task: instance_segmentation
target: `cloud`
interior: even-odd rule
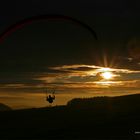
[[[40,80],[44,81],[47,85],[48,83],[53,84],[59,84],[60,87],[60,84],[65,84],[65,88],[67,83],[67,87],[71,87],[72,88],[78,86],[76,87],[78,88],[83,86],[88,87],[102,87],[100,86],[106,83],[106,85],[115,86],[125,86],[126,83],[126,85],[129,83],[135,83],[136,80],[139,80],[140,76],[140,71],[135,70],[123,69],[118,69],[108,68],[92,65],[62,65],[64,66],[53,67],[49,67],[49,69],[62,71],[61,75],[53,73],[49,74],[46,76],[38,77],[38,80]],[[107,83],[107,81],[102,81],[98,78],[97,74],[101,72],[106,72],[104,71],[109,71],[113,73],[114,75],[114,79],[111,81]],[[83,85],[81,86],[77,85],[79,84]],[[89,84],[90,86],[87,85]],[[91,85],[92,82],[92,86]],[[71,84],[72,83],[74,84]],[[75,83],[75,86],[74,85]]]
[[[52,23],[38,23],[28,28],[23,28],[20,32],[16,32],[7,39],[1,44],[0,51],[0,67],[1,65],[0,74],[0,89],[14,90],[20,90],[38,92],[46,86],[59,86],[62,88],[68,87],[66,88],[82,88],[86,87],[90,88],[101,87],[101,85],[97,82],[105,82],[98,78],[98,73],[106,71],[111,71],[114,75],[114,79],[109,83],[113,85],[120,86],[127,81],[134,81],[139,79],[140,69],[139,60],[134,59],[128,52],[127,47],[124,47],[124,44],[118,43],[118,42],[104,41],[103,40],[95,41],[88,31],[86,31],[70,23],[59,23],[55,24],[51,22]]]
[[[135,82],[135,81],[140,79],[140,71],[136,70],[126,69],[108,68],[94,65],[77,64],[75,65],[63,65],[48,67],[46,72],[27,72],[12,74],[11,73],[3,75],[0,80],[1,81],[0,88],[2,90],[24,91],[37,92],[41,92],[46,86],[48,87],[52,87],[54,86],[64,88],[98,88],[102,88],[105,86],[117,86],[115,87],[122,86],[126,87],[129,83],[133,83],[133,88],[135,83],[135,87],[139,85],[139,84]],[[114,78],[110,81],[104,81],[100,79],[99,80],[98,73],[102,72],[106,72],[104,71],[109,71],[113,73],[114,74]]]

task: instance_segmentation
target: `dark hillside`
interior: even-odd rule
[[[0,112],[0,137],[3,138],[42,138],[44,137],[50,139],[68,139],[79,138],[88,139],[86,138],[115,139],[113,138],[120,139],[118,138],[126,139],[134,137],[138,137],[137,131],[140,131],[140,94],[132,95],[116,97],[100,97],[85,99],[74,99],[68,102],[67,106],[58,106],[46,108],[30,109],[19,110],[4,112]]]

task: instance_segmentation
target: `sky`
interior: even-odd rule
[[[117,0],[113,1],[109,0],[104,1],[102,0],[89,0],[77,2],[73,0],[69,1],[43,0],[18,1],[16,0],[10,1],[4,0],[0,6],[0,35],[10,26],[18,22],[30,17],[42,15],[63,15],[71,17],[84,23],[94,30],[97,36],[97,40],[88,29],[72,21],[64,19],[55,19],[41,20],[33,22],[13,31],[4,37],[0,44],[0,102],[7,104],[14,108],[40,107],[48,105],[45,100],[45,88],[50,90],[56,88],[56,100],[54,105],[66,104],[70,99],[97,96],[114,96],[130,94],[140,93],[140,31],[139,24],[140,26],[139,14],[140,16],[139,4],[137,1],[129,2],[125,0]],[[107,72],[112,74],[110,79],[105,79],[102,75]]]

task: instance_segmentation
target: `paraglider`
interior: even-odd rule
[[[50,93],[47,89],[46,92],[46,101],[50,103],[50,104],[53,103],[54,99],[55,101],[55,96],[54,93],[55,95],[55,90],[54,90],[51,92]]]

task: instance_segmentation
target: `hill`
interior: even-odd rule
[[[8,106],[2,103],[0,103],[0,111],[9,111],[13,109]]]
[[[137,95],[132,95],[116,97],[100,97],[85,99],[74,99],[68,102],[67,106],[58,106],[45,108],[17,110],[13,111],[4,112],[0,112],[0,137],[3,138],[31,138],[38,139],[36,138],[57,139],[89,139],[87,138],[96,139],[124,139],[128,139],[139,136],[138,133],[140,130],[140,94],[135,94]]]

